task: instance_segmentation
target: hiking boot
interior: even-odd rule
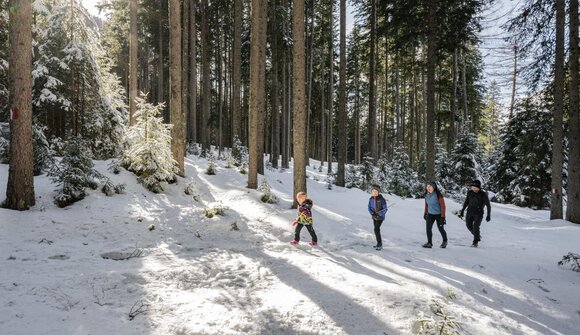
[[[294,240],[289,243],[293,245],[298,245],[299,243],[299,241],[295,240]]]
[[[476,248],[478,247],[478,241],[474,241],[472,245],[470,246]]]
[[[382,248],[382,245],[377,245],[376,247],[375,245],[375,250],[379,251],[382,250],[383,246]]]
[[[446,248],[447,244],[447,241],[443,241],[441,245],[439,246],[442,248]]]
[[[432,243],[428,242],[424,244],[421,246],[424,248],[432,248]]]
[[[316,243],[318,242],[313,241],[312,240],[309,244],[314,247],[315,246],[319,245]]]

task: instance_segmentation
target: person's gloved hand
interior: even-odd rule
[[[445,225],[446,223],[446,218],[444,217],[442,217],[441,221],[441,225]]]
[[[296,226],[298,223],[295,219],[292,223],[292,226]]]
[[[460,217],[458,218],[463,218],[464,214],[464,213],[463,209],[462,212],[461,210],[458,216]]]
[[[491,219],[490,215],[487,215],[486,220],[486,222],[489,222]]]
[[[428,214],[426,213],[425,212],[423,217],[425,221],[426,219],[427,221],[427,218]]]

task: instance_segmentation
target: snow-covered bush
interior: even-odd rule
[[[348,165],[345,172],[345,187],[348,188],[355,188],[359,187],[359,173],[356,165]]]
[[[278,203],[279,199],[271,192],[271,188],[267,180],[267,178],[263,178],[258,188],[258,191],[262,192],[262,194],[260,198],[262,202],[274,204],[272,203]]]
[[[110,179],[107,178],[101,189],[101,190],[105,195],[110,196],[114,195],[115,194],[120,194],[124,193],[126,186],[126,184],[122,183],[116,185],[112,183]]]
[[[4,164],[8,164],[9,162],[9,156],[10,152],[9,141],[1,136],[0,137],[0,163]]]
[[[326,178],[325,181],[326,188],[331,191],[336,182],[336,174],[330,173],[328,173]]]
[[[375,178],[376,172],[375,174],[374,159],[369,156],[365,156],[362,163],[359,167],[358,175],[360,179],[357,186],[366,191],[370,190],[372,185],[376,184]]]
[[[199,191],[196,183],[192,180],[188,182],[184,190],[184,193],[188,195],[192,196],[195,201],[200,201],[201,197],[201,195]]]
[[[186,146],[186,150],[187,154],[192,155],[199,156],[200,154],[200,146],[199,144],[192,141],[189,141]]]
[[[231,155],[234,161],[234,165],[238,167],[240,167],[244,159],[244,150],[247,154],[247,148],[244,147],[239,137],[235,136],[231,152]]]
[[[569,263],[570,267],[573,271],[580,272],[580,255],[573,253],[569,252],[567,255],[563,256],[562,260],[557,263],[561,266],[563,266]]]
[[[216,160],[214,155],[213,150],[210,149],[207,155],[208,164],[205,173],[208,175],[215,175],[217,171]]]
[[[131,171],[137,175],[139,181],[149,190],[155,193],[164,191],[160,183],[174,180],[174,175],[178,172],[177,168],[177,164],[172,155],[171,148],[171,137],[170,133],[171,125],[164,124],[162,119],[159,115],[164,106],[163,104],[153,105],[145,101],[144,97],[138,97],[136,103],[136,124],[128,129],[126,136],[126,149],[123,154],[122,160],[122,164],[127,170]]]
[[[54,164],[54,152],[51,148],[49,143],[45,135],[46,127],[33,123],[32,131],[33,130],[32,136],[33,140],[33,172],[35,176],[40,175],[43,170],[50,168],[50,166]]]
[[[204,215],[208,218],[212,218],[217,215],[221,216],[225,216],[225,212],[226,208],[223,204],[219,203],[213,203],[215,204],[211,204],[205,208],[204,209]]]
[[[52,166],[49,175],[53,182],[57,183],[60,189],[55,197],[55,201],[58,206],[62,208],[82,199],[86,196],[86,188],[96,189],[98,185],[97,180],[103,177],[93,167],[93,163],[90,150],[86,141],[80,138],[73,138],[65,144],[63,157],[59,163]]]
[[[447,313],[444,308],[447,303],[448,302],[440,299],[434,299],[430,306],[430,310],[433,315],[434,316],[428,315],[421,311],[418,313],[418,317],[415,321],[413,333],[419,335],[460,335],[460,327],[459,322],[455,321],[455,317]],[[448,292],[448,299],[452,300],[456,298],[454,292]]]

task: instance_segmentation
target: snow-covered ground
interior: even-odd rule
[[[295,210],[290,209],[292,197],[292,171],[265,171],[280,204],[264,204],[259,200],[260,192],[246,189],[246,176],[221,164],[215,177],[204,174],[207,161],[190,156],[186,161],[186,178],[167,186],[164,194],[152,194],[136,183],[134,176],[125,171],[115,176],[106,170],[107,162],[95,162],[98,169],[117,183],[127,183],[126,193],[110,197],[93,190],[86,199],[62,210],[52,203],[53,187],[45,176],[35,177],[37,206],[25,213],[0,209],[0,334],[392,334],[411,334],[419,313],[437,319],[429,309],[434,299],[441,301],[445,312],[461,324],[461,334],[578,334],[580,327],[580,274],[557,264],[564,254],[580,251],[580,226],[563,221],[549,221],[549,212],[493,204],[491,223],[483,223],[481,248],[470,248],[471,236],[458,216],[448,215],[448,249],[419,247],[426,240],[422,215],[423,201],[388,196],[389,211],[382,229],[385,249],[375,252],[371,221],[366,209],[369,195],[359,190],[338,188],[326,190],[323,173],[317,173],[315,160],[309,169],[308,191],[315,205],[313,214],[320,247],[308,247],[309,234],[303,229],[301,246],[290,246]],[[206,218],[202,210],[220,203],[228,208],[223,216]],[[197,202],[183,191],[188,181],[194,181],[201,197]],[[0,185],[6,185],[9,166],[0,164]],[[448,200],[448,211],[456,211],[460,205]],[[434,241],[437,247],[442,239],[434,228]],[[109,259],[132,255],[126,260]]]

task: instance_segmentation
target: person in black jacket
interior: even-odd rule
[[[488,223],[491,219],[491,208],[489,199],[487,193],[481,189],[481,182],[478,180],[474,180],[471,184],[471,189],[467,194],[466,198],[461,211],[459,217],[463,217],[465,209],[467,208],[466,223],[467,227],[474,237],[472,247],[477,247],[481,239],[480,232],[480,226],[483,219],[484,207],[487,207],[487,213],[486,220]]]
[[[368,205],[368,211],[371,216],[373,220],[374,227],[374,231],[377,243],[374,247],[377,251],[382,250],[382,239],[381,235],[380,228],[385,218],[387,210],[388,210],[386,201],[384,197],[380,194],[380,187],[377,185],[373,185],[371,190],[372,195],[369,200]]]

